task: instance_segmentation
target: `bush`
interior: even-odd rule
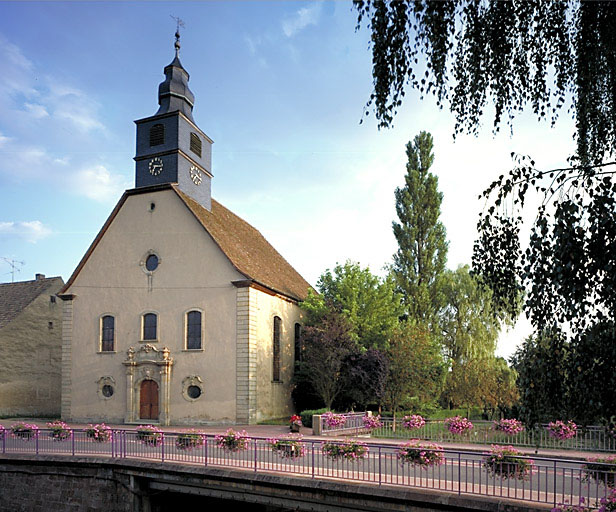
[[[293,459],[305,456],[306,450],[305,445],[301,442],[303,438],[301,434],[297,435],[290,435],[279,438],[268,439],[267,442],[274,453],[283,458]]]
[[[249,438],[246,431],[244,430],[237,432],[230,428],[223,434],[215,436],[215,440],[218,447],[227,451],[234,452],[242,451],[248,448]]]
[[[436,444],[428,443],[421,444],[418,440],[413,440],[411,441],[400,445],[397,451],[397,457],[402,463],[406,463],[418,465],[425,469],[431,466],[443,464],[445,461],[444,455],[442,447]]]
[[[368,448],[365,443],[353,441],[349,441],[341,443],[327,442],[322,444],[322,453],[333,460],[338,460],[342,459],[353,462],[359,459],[362,459],[366,457],[368,453]]]
[[[589,458],[583,468],[584,472],[583,481],[595,480],[598,483],[604,483],[607,487],[614,488],[616,479],[616,455],[610,455],[605,457]]]
[[[196,430],[192,429],[191,430],[178,434],[175,443],[176,448],[180,450],[187,451],[203,446],[204,442],[204,434]]]
[[[71,436],[72,432],[70,428],[67,424],[59,420],[57,421],[47,423],[47,426],[50,430],[51,428],[50,437],[56,441],[63,441],[69,439]]]
[[[145,445],[155,447],[163,442],[163,434],[161,430],[157,427],[153,425],[139,425],[136,430],[136,439],[140,441]]]
[[[526,458],[522,458],[520,452],[511,446],[506,446],[492,445],[491,451],[487,454],[483,464],[486,469],[492,474],[504,478],[513,478],[521,480],[527,480],[534,465],[534,461]]]
[[[112,433],[112,429],[103,423],[99,424],[89,424],[86,430],[86,436],[96,442],[107,442],[111,441]]]
[[[35,424],[29,424],[22,422],[17,422],[11,426],[11,430],[13,437],[28,440],[32,439],[36,434],[39,429]]]
[[[577,426],[574,422],[570,420],[566,423],[560,420],[554,422],[550,422],[547,428],[550,436],[555,438],[559,440],[566,440],[571,438],[575,436],[577,432]]]
[[[309,428],[312,428],[312,419],[313,415],[319,415],[323,414],[328,411],[326,407],[321,409],[309,410],[302,411],[300,414],[302,425]]]
[[[503,432],[509,435],[516,435],[521,432],[525,430],[524,426],[519,420],[511,418],[513,419],[502,419],[498,421],[493,421],[493,430]]]

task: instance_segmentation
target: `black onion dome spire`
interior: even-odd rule
[[[182,65],[179,58],[180,44],[179,40],[180,36],[179,31],[175,32],[175,57],[171,63],[164,68],[166,79],[159,85],[158,102],[160,107],[156,115],[171,112],[180,111],[193,121],[192,112],[194,104],[194,95],[190,90],[188,85],[189,75]]]

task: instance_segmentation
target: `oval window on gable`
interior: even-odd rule
[[[150,147],[164,144],[165,133],[163,124],[156,124],[151,127],[150,132]]]
[[[158,256],[154,254],[150,254],[147,258],[145,263],[146,269],[150,272],[152,272],[158,268],[159,260]]]

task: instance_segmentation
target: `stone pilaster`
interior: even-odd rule
[[[61,418],[66,421],[72,419],[71,414],[72,392],[72,354],[73,332],[73,298],[63,298],[62,342],[61,386]]]
[[[257,402],[257,329],[256,325],[257,313],[257,294],[255,290],[249,287],[242,287],[237,289],[236,316],[236,422],[242,424],[252,424],[256,422]]]

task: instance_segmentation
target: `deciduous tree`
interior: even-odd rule
[[[351,338],[365,349],[372,348],[385,349],[391,333],[398,323],[398,319],[402,312],[399,294],[395,292],[393,280],[389,277],[383,279],[372,274],[368,268],[361,268],[358,263],[348,261],[342,265],[337,264],[333,270],[327,269],[320,277],[317,283],[318,295],[311,293],[302,306],[308,313],[309,323],[315,323],[332,308],[340,312],[349,321]]]
[[[311,326],[305,326],[302,331],[301,341],[304,348],[302,364],[304,368],[304,373],[327,408],[331,409],[333,403],[343,388],[344,382],[342,375],[342,370],[345,358],[358,349],[351,335],[351,328],[345,317],[331,309],[320,320],[319,324]]]
[[[385,390],[385,402],[395,414],[405,399],[415,396],[419,397],[421,401],[432,399],[440,393],[444,377],[445,369],[440,351],[440,344],[434,340],[429,331],[411,322],[402,322],[391,338],[388,351],[389,363],[389,374]]]

